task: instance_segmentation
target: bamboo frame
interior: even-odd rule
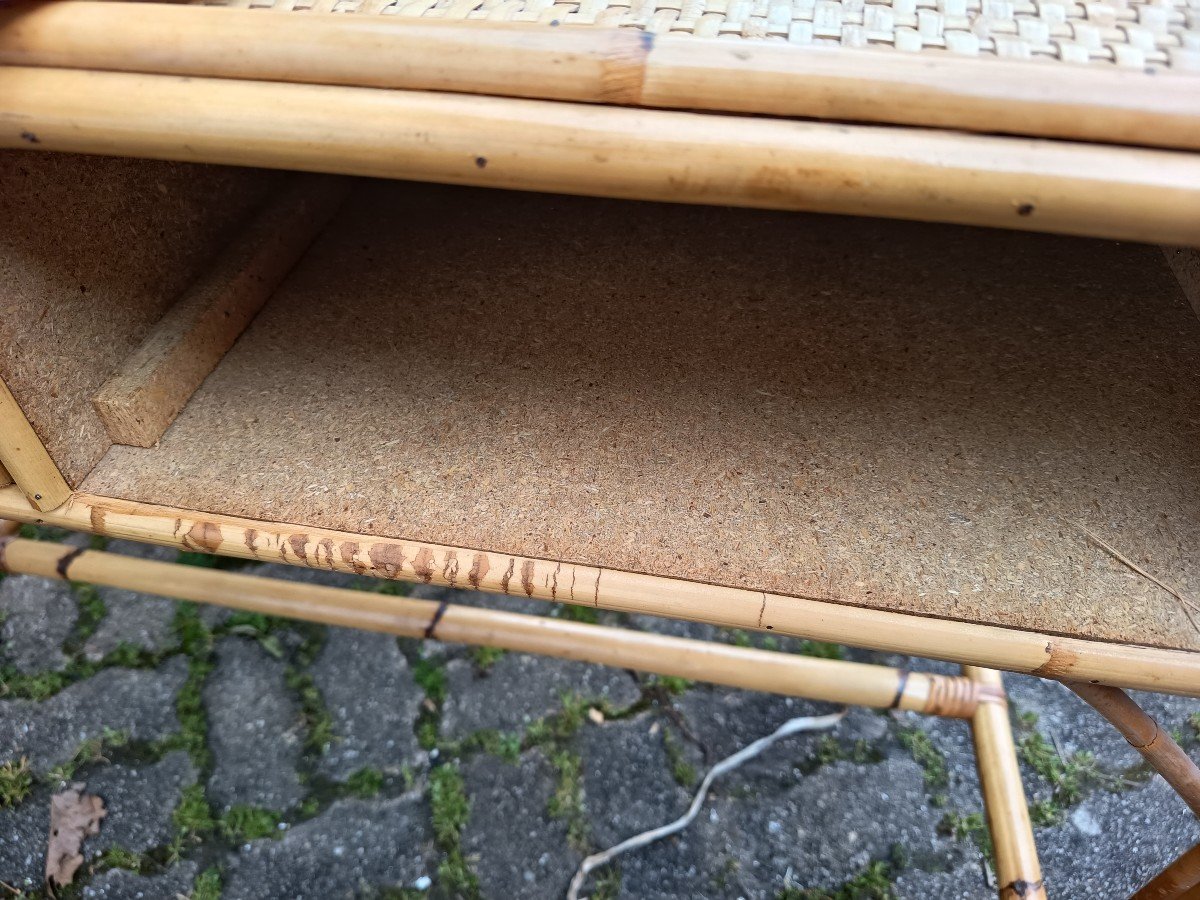
[[[1200,770],[1169,734],[1131,698],[1120,689],[1102,685],[1063,680],[1067,686],[1119,730],[1129,743],[1165,779],[1196,815],[1200,818]]]
[[[1006,703],[980,705],[972,718],[972,735],[989,828],[994,844],[999,897],[1003,900],[1046,900],[1046,893],[1017,759]],[[963,674],[975,684],[989,687],[1004,696],[1003,683],[999,671],[963,665]]]
[[[1183,900],[1188,897],[1195,898],[1200,890],[1200,844],[1197,844],[1179,856],[1161,872],[1134,894],[1131,900]]]
[[[0,569],[58,580],[73,580],[308,621],[410,637],[489,646],[795,696],[836,703],[909,710],[968,719],[982,706],[1002,703],[1002,687],[965,678],[904,671],[881,666],[766,651],[533,616],[307,584],[135,558],[47,542],[7,538],[0,545]]]
[[[51,514],[38,513],[15,488],[0,489],[0,517],[234,557],[481,590],[763,631],[1055,678],[1095,681],[1118,686],[1200,697],[1200,653],[1092,641],[845,605],[830,601],[690,582],[671,578],[477,550],[197,512],[78,493]]]
[[[522,97],[903,124],[1200,150],[1200,79],[1168,72],[1159,78],[1117,69],[967,58],[711,40],[601,28],[550,28],[543,25],[312,13],[268,17],[248,9],[152,4],[117,4],[72,0],[14,8],[0,15],[0,63],[359,86],[452,91]]]
[[[283,168],[623,198],[869,215],[1065,233],[1171,244],[1200,244],[1200,158],[1187,153],[995,137],[915,129],[850,126],[464,95],[42,68],[0,67],[0,147],[68,151]]]
[[[93,406],[113,442],[151,448],[265,303],[338,208],[350,188],[347,180],[323,176],[296,175],[251,217],[203,275],[178,300],[93,399]]]
[[[71,495],[71,490],[4,382],[0,378],[0,462],[33,508],[43,512],[59,507]]]

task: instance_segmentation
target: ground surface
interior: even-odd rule
[[[0,820],[0,894],[40,896],[50,795],[68,780],[104,797],[109,813],[99,834],[84,843],[86,861],[67,897],[110,898],[562,897],[581,856],[681,814],[704,767],[796,716],[830,711],[821,704],[650,678],[595,666],[280,622],[110,590],[9,576],[0,589]],[[968,728],[960,722],[856,710],[833,732],[790,737],[717,785],[701,816],[682,836],[631,854],[590,878],[585,896],[630,898],[993,897]],[[1022,762],[1051,897],[1123,897],[1200,836],[1200,827],[1159,778],[1150,778],[1136,755],[1064,688],[1028,678],[1010,677]],[[1144,694],[1145,706],[1200,755],[1200,702]],[[661,620],[612,616],[612,624],[761,646],[764,638]],[[377,582],[279,567],[258,567],[265,574],[379,590]],[[847,657],[950,671],[950,667],[854,651]],[[489,598],[489,603],[545,616],[549,603]],[[421,587],[414,593],[481,605],[483,596]],[[117,552],[173,559],[175,552],[112,541]],[[786,640],[775,646],[783,652],[838,653],[838,648]]]

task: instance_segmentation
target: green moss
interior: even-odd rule
[[[423,690],[430,701],[440,707],[446,697],[446,679],[445,674],[440,665],[432,660],[420,659],[413,665],[413,673],[415,681]]]
[[[1092,787],[1119,789],[1125,784],[1121,778],[1103,772],[1099,767],[1093,754],[1081,750],[1064,759],[1041,733],[1035,731],[1025,735],[1018,741],[1018,754],[1051,788],[1050,798],[1039,798],[1035,804],[1041,824],[1055,824],[1062,821],[1068,808],[1080,802]]]
[[[184,789],[179,802],[171,816],[179,841],[195,841],[214,830],[216,826],[211,809],[206,797],[203,785],[193,784]]]
[[[526,743],[529,747],[560,743],[574,735],[582,725],[591,704],[577,694],[567,692],[561,695],[562,706],[559,712],[536,722],[529,726],[526,732]]]
[[[88,739],[79,746],[71,760],[50,770],[47,774],[47,779],[50,783],[71,781],[78,768],[84,765],[107,760],[105,754],[112,750],[126,746],[130,740],[127,732],[105,728],[101,736]]]
[[[499,648],[484,646],[480,646],[472,649],[471,654],[472,660],[477,671],[481,673],[486,673],[504,655],[506,651]]]
[[[447,848],[458,845],[462,829],[466,824],[470,810],[463,780],[457,766],[452,763],[435,768],[430,775],[430,800],[432,811],[432,819],[435,838],[440,846]]]
[[[194,884],[190,900],[220,900],[222,889],[222,882],[219,870],[215,868],[209,868],[200,874]]]
[[[116,846],[105,849],[96,862],[96,867],[101,870],[114,869],[125,869],[137,872],[143,867],[144,861],[141,855],[125,848]]]
[[[336,738],[333,720],[326,706],[322,695],[311,675],[289,666],[286,677],[287,684],[297,695],[300,702],[302,715],[308,734],[308,747],[318,753],[324,753]]]
[[[1188,723],[1193,733],[1193,739],[1200,740],[1200,712],[1189,715]]]
[[[436,842],[445,855],[438,869],[440,888],[450,896],[476,898],[479,894],[478,880],[463,855],[461,848],[461,833],[468,820],[470,804],[462,777],[456,765],[448,764],[434,769],[430,774],[429,796],[433,829]]]
[[[680,786],[691,789],[697,785],[697,772],[684,755],[682,748],[672,732],[664,728],[663,735],[663,745],[669,768],[673,778]]]
[[[246,841],[269,837],[277,837],[279,833],[278,826],[282,817],[276,812],[259,807],[247,805],[239,805],[231,808],[222,818],[219,823],[221,831],[227,838],[237,841]]]
[[[67,530],[51,526],[27,524],[23,524],[19,527],[18,534],[21,538],[28,540],[60,542],[67,538],[71,533]]]
[[[593,876],[592,887],[590,895],[591,900],[615,900],[620,895],[621,883],[621,872],[619,866],[611,864],[602,868]]]
[[[946,787],[949,782],[948,769],[943,754],[935,747],[927,734],[918,727],[901,728],[898,734],[899,741],[910,753],[923,770],[926,787],[931,793],[937,793]]]
[[[832,891],[823,889],[804,889],[792,887],[785,888],[776,895],[776,900],[893,900],[896,896],[893,883],[896,868],[887,861],[879,860],[870,863],[862,870],[837,889]]]
[[[597,624],[599,620],[599,610],[594,607],[572,604],[559,604],[554,611],[554,617],[586,624]]]
[[[0,809],[15,806],[25,799],[32,787],[32,779],[27,758],[8,762],[0,767]]]
[[[376,796],[382,789],[384,784],[384,776],[382,772],[375,768],[365,767],[354,772],[347,778],[346,787],[349,792],[361,798],[368,798]]]
[[[838,644],[808,640],[803,640],[798,651],[801,654],[826,659],[833,659],[837,660],[844,659],[844,648]]]
[[[71,582],[71,588],[76,600],[78,615],[72,636],[68,639],[65,649],[72,653],[92,636],[107,613],[107,608],[95,585],[78,582]]]
[[[964,816],[952,811],[945,814],[938,825],[939,832],[959,840],[970,840],[989,861],[994,860],[994,849],[988,825],[982,812],[974,812]]]
[[[730,642],[739,647],[749,648],[753,646],[752,640],[749,633],[740,629],[735,629],[730,632]]]
[[[690,680],[685,678],[673,676],[656,676],[651,677],[649,682],[651,687],[659,687],[667,694],[673,696],[681,695],[691,688],[694,683]]]
[[[212,761],[207,742],[208,723],[202,697],[204,682],[213,669],[213,663],[208,655],[198,655],[189,659],[187,677],[176,699],[176,711],[180,726],[179,732],[164,739],[156,748],[159,755],[175,750],[183,750],[188,753],[194,765],[202,772],[209,771]]]
[[[550,761],[557,771],[558,777],[554,793],[548,802],[548,813],[553,817],[567,822],[569,845],[581,852],[587,852],[589,844],[587,824],[583,808],[583,764],[580,756],[570,750],[561,749],[550,755]]]

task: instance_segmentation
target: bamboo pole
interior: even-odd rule
[[[0,63],[456,92],[916,125],[1200,150],[1200,79],[1171,72],[1157,78],[1112,67],[1035,64],[940,55],[892,53],[650,34],[630,29],[552,28],[541,25],[369,15],[319,14],[264,16],[259,11],[226,7],[72,1],[19,6],[0,14]]]
[[[1017,759],[1006,703],[978,707],[971,721],[978,771],[994,848],[999,897],[1004,900],[1046,900],[1046,893]],[[1002,677],[996,670],[964,665],[963,674],[975,684],[986,686],[1003,695]]]
[[[1121,689],[1102,685],[1063,679],[1066,685],[1118,729],[1126,739],[1171,786],[1196,815],[1200,818],[1200,769],[1165,730]]]
[[[1132,900],[1182,900],[1200,895],[1200,844],[1197,844],[1179,856],[1162,871],[1133,895]]]
[[[71,490],[4,382],[0,378],[0,462],[34,508],[41,511],[51,510],[60,505],[70,496]]]
[[[0,146],[271,167],[610,197],[867,215],[1078,234],[1170,244],[1200,244],[1200,157],[1186,153],[983,136],[915,129],[865,127],[476,96],[41,68],[0,67]]]
[[[1200,653],[1091,641],[845,605],[832,601],[784,595],[472,549],[203,513],[76,492],[65,505],[49,513],[38,513],[15,488],[0,488],[0,517],[233,557],[472,589],[775,633],[1050,677],[1092,680],[1127,687],[1200,697]]]
[[[759,650],[547,618],[281,580],[128,557],[45,542],[6,537],[0,545],[0,566],[9,572],[90,583],[332,625],[418,638],[422,637],[552,656],[836,703],[909,710],[968,719],[983,704],[998,704],[1002,698],[994,687],[965,679],[892,669],[888,667]]]

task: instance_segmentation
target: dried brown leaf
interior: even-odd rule
[[[77,783],[51,796],[50,805],[50,832],[46,868],[46,883],[52,887],[71,884],[75,874],[83,861],[81,850],[84,839],[99,832],[100,821],[107,813],[102,799],[95,795],[84,793],[85,784]]]

